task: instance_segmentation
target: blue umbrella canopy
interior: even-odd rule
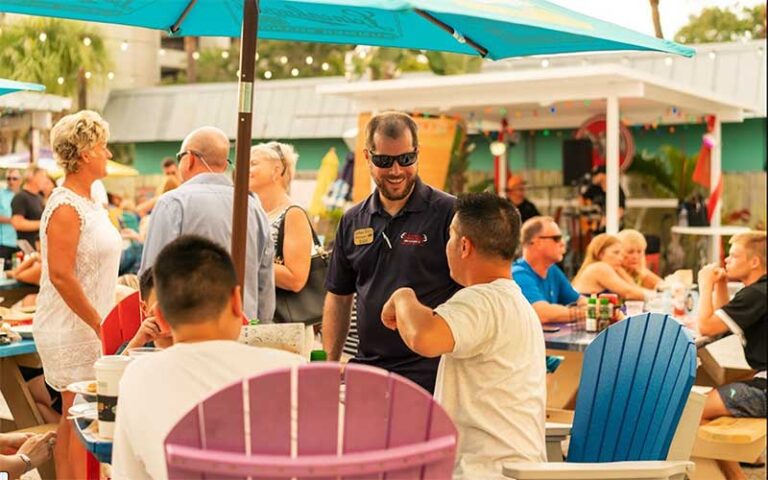
[[[615,50],[652,50],[688,56],[694,55],[693,49],[668,41],[658,39],[563,8],[543,0],[261,0],[258,24],[258,38],[268,39],[328,43],[359,44],[444,51],[467,54],[480,54],[492,59],[526,55]],[[119,24],[166,30],[176,35],[240,37],[243,17],[243,0],[101,0],[0,0],[0,11]]]
[[[0,95],[4,95],[18,91],[41,91],[45,90],[45,86],[38,84],[21,82],[10,80],[0,78]]]

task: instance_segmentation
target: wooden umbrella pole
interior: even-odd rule
[[[231,252],[242,294],[245,284],[246,256],[246,244],[248,224],[248,194],[249,162],[252,128],[253,93],[255,70],[255,56],[257,48],[257,40],[259,9],[259,0],[243,0],[243,19],[241,35],[238,123],[237,128],[233,218],[232,227]]]

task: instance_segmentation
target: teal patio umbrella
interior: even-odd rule
[[[3,95],[19,91],[41,91],[45,90],[45,86],[38,84],[21,82],[5,79],[0,78],[0,95]]]
[[[657,39],[565,9],[544,0],[0,0],[0,12],[56,17],[119,24],[164,30],[175,36],[241,36],[238,130],[236,145],[235,201],[232,242],[232,253],[241,285],[244,279],[245,245],[247,224],[248,162],[250,144],[253,102],[254,60],[257,38],[291,41],[355,44],[432,50],[477,55],[491,59],[528,55],[615,50],[649,50],[689,56],[695,54],[692,49],[667,41]]]

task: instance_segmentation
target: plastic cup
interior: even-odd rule
[[[104,356],[95,362],[94,367],[96,372],[97,388],[98,416],[98,431],[100,436],[104,438],[113,438],[119,387],[119,383],[125,369],[132,359],[131,357],[122,355],[112,355],[110,356]]]
[[[638,315],[644,313],[644,301],[636,300],[626,300],[624,303],[627,317]]]

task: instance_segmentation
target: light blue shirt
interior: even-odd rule
[[[12,248],[17,247],[17,235],[16,231],[10,223],[0,223],[0,245]],[[16,193],[8,189],[2,189],[0,192],[0,217],[5,217],[10,218],[12,215],[11,203]]]
[[[158,200],[151,214],[149,228],[143,250],[140,272],[153,265],[159,253],[165,245],[184,234],[196,234],[218,243],[229,251],[231,246],[234,187],[232,181],[224,174],[205,173],[196,175],[176,189],[163,194]],[[270,232],[270,225],[258,198],[251,194],[249,199],[244,296],[244,310],[249,319],[257,318],[263,323],[272,323],[275,309],[275,289],[273,269],[274,247]]]

